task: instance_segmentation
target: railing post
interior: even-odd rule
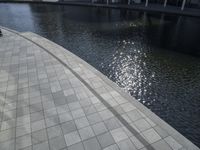
[[[185,5],[186,1],[187,0],[183,0],[183,1],[182,5],[181,10],[184,10]]]
[[[167,4],[167,0],[165,0],[164,2],[164,6],[165,8]]]
[[[3,36],[1,29],[0,30],[0,37]]]
[[[149,6],[148,5],[148,0],[146,0],[145,7]]]

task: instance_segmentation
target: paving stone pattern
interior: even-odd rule
[[[51,42],[32,33],[25,33],[24,36],[45,47],[45,50],[36,44],[14,33],[3,30],[4,37],[0,37],[0,150],[81,150],[139,150],[182,150],[187,149],[149,118],[108,84],[95,74],[87,67],[76,60],[73,55],[65,52],[66,50]],[[59,61],[62,61],[65,65]]]

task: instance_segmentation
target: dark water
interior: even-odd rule
[[[2,4],[0,6],[0,25],[5,26],[20,31],[31,31],[39,34],[63,46],[82,58],[107,76],[127,91],[139,101],[145,105],[197,145],[200,146],[200,19],[187,17],[159,14],[147,13],[136,11],[130,11],[101,8],[70,6],[61,6],[30,4]]]

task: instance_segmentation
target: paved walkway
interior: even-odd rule
[[[138,149],[145,150],[198,150],[198,148],[174,129],[167,124],[150,111],[144,106],[117,87],[116,85],[99,72],[85,62],[62,47],[35,34],[31,33],[23,33],[21,34],[3,30],[4,37],[0,37],[0,135],[0,150],[17,150],[21,149],[28,150],[98,150],[102,149],[107,150],[134,150]]]

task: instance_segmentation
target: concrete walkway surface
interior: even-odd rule
[[[126,93],[125,93],[111,81],[91,66],[64,48],[40,36],[30,32],[20,33],[3,28],[2,32],[4,36],[0,38],[0,150],[83,150],[146,150],[200,150],[196,146],[140,103]]]

